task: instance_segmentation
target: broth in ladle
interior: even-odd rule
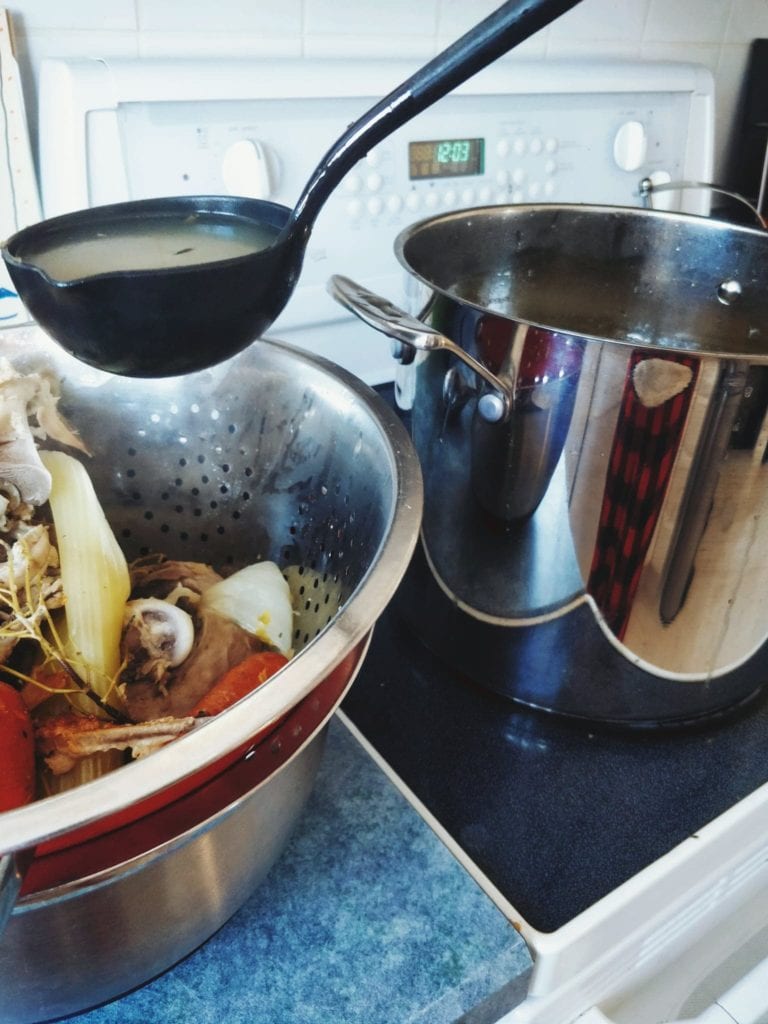
[[[41,269],[49,278],[59,281],[71,281],[109,272],[154,270],[190,266],[221,261],[252,254],[267,248],[274,242],[279,232],[278,228],[228,214],[201,212],[183,218],[161,215],[134,220],[117,219],[111,224],[89,225],[78,232],[70,230],[58,240],[49,238],[37,249],[29,248],[24,251],[24,258]]]

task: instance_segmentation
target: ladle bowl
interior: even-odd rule
[[[166,377],[202,370],[241,351],[268,329],[290,299],[299,277],[307,243],[320,208],[345,175],[373,146],[477,72],[576,5],[581,0],[509,0],[368,110],[341,135],[315,168],[294,209],[266,201],[236,197],[194,196],[141,200],[87,209],[40,222],[12,235],[1,251],[15,287],[28,310],[51,337],[81,361],[116,374],[139,377]],[[245,254],[224,258],[194,260],[201,218],[213,217],[223,233],[258,232],[268,239]],[[114,254],[124,236],[134,244],[140,227],[155,239],[166,226],[175,237],[161,264],[115,264]],[[51,257],[66,252],[72,260],[65,273],[51,272]],[[91,248],[85,273],[75,251],[82,241]],[[95,244],[101,242],[110,259],[100,260]],[[191,241],[179,243],[178,234],[186,225]]]
[[[301,252],[296,255],[296,235],[280,234],[292,215],[290,208],[260,200],[220,196],[186,196],[145,200],[101,206],[49,219],[19,232],[9,242],[3,254],[12,279],[30,314],[51,337],[80,361],[115,374],[142,377],[172,376],[202,370],[242,351],[272,324],[291,296],[301,267]],[[275,241],[269,248],[228,259],[163,268],[111,271],[59,280],[35,261],[59,250],[66,251],[69,238],[92,241],[139,229],[146,221],[177,227],[213,215],[220,231],[236,237],[239,228],[256,223],[274,228]]]

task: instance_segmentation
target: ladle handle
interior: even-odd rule
[[[509,0],[494,12],[434,58],[372,107],[348,128],[328,151],[312,174],[294,209],[292,224],[304,234],[308,234],[324,202],[346,174],[370,149],[416,115],[489,64],[578,4],[581,0]]]
[[[335,300],[370,326],[388,336],[422,351],[440,349],[448,351],[463,362],[492,388],[493,395],[485,395],[491,401],[484,401],[479,407],[482,417],[490,422],[502,422],[508,418],[513,402],[513,388],[506,383],[457,344],[433,328],[403,311],[388,300],[372,292],[348,278],[340,275],[333,275],[328,282],[328,291]]]

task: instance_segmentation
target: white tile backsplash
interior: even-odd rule
[[[648,15],[649,0],[587,0],[566,13],[549,27],[550,39],[572,39],[577,41],[592,40],[598,41],[615,40],[628,44],[641,40]]]
[[[26,30],[44,29],[81,30],[92,30],[96,27],[100,30],[117,30],[134,33],[138,26],[135,0],[67,0],[63,2],[56,0],[18,0],[5,5],[13,24]]]
[[[725,38],[725,43],[748,43],[755,38],[768,38],[768,0],[731,0],[731,15],[727,26]]]
[[[440,36],[452,39],[456,38],[467,31],[480,21],[486,17],[500,5],[496,0],[441,0],[438,7],[438,14],[437,31]]]
[[[419,4],[410,0],[389,0],[385,3],[366,3],[359,0],[304,0],[304,32],[307,37],[315,35],[372,35],[383,33],[390,37],[435,36],[437,21],[438,0],[420,0]]]
[[[716,0],[709,2],[698,0],[651,0],[648,17],[645,28],[645,40],[655,42],[680,43],[717,43],[724,39],[730,14],[731,4],[728,0]]]
[[[302,0],[258,0],[252,3],[240,0],[180,0],[136,0],[138,26],[142,33],[161,32],[212,32],[218,35],[228,34],[255,33],[271,36],[301,35],[303,8]]]
[[[395,56],[404,60],[412,60],[417,63],[426,62],[434,53],[431,37],[417,35],[405,37],[390,33],[379,33],[373,34],[361,33],[356,35],[342,34],[314,34],[305,36],[303,47],[303,55],[308,58],[352,58],[391,59]]]
[[[19,0],[9,5],[35,146],[37,77],[40,60],[47,55],[160,56],[212,56],[401,57],[425,60],[494,10],[500,0],[316,0],[99,0]],[[702,62],[716,75],[717,119],[718,172],[730,137],[751,39],[768,37],[768,0],[584,0],[575,8],[520,46],[519,55],[547,60],[568,56],[663,59]]]
[[[138,36],[138,55],[143,58],[178,57],[206,58],[213,57],[254,58],[297,58],[303,56],[303,48],[299,35],[268,35],[262,32],[243,31],[234,36],[226,31],[195,31],[186,29],[181,31],[152,31],[140,32]]]

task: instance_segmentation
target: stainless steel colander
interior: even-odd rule
[[[278,343],[259,342],[231,361],[195,375],[154,381],[119,378],[86,368],[57,349],[37,327],[5,331],[0,350],[19,370],[46,368],[60,380],[61,408],[94,452],[87,466],[107,516],[129,559],[151,551],[232,569],[262,559],[273,559],[283,568],[295,596],[295,658],[273,679],[232,709],[159,752],[84,787],[0,816],[0,855],[27,848],[118,811],[217,762],[298,703],[364,638],[391,596],[406,567],[417,536],[421,507],[421,479],[416,456],[396,416],[366,386],[334,365]]]

